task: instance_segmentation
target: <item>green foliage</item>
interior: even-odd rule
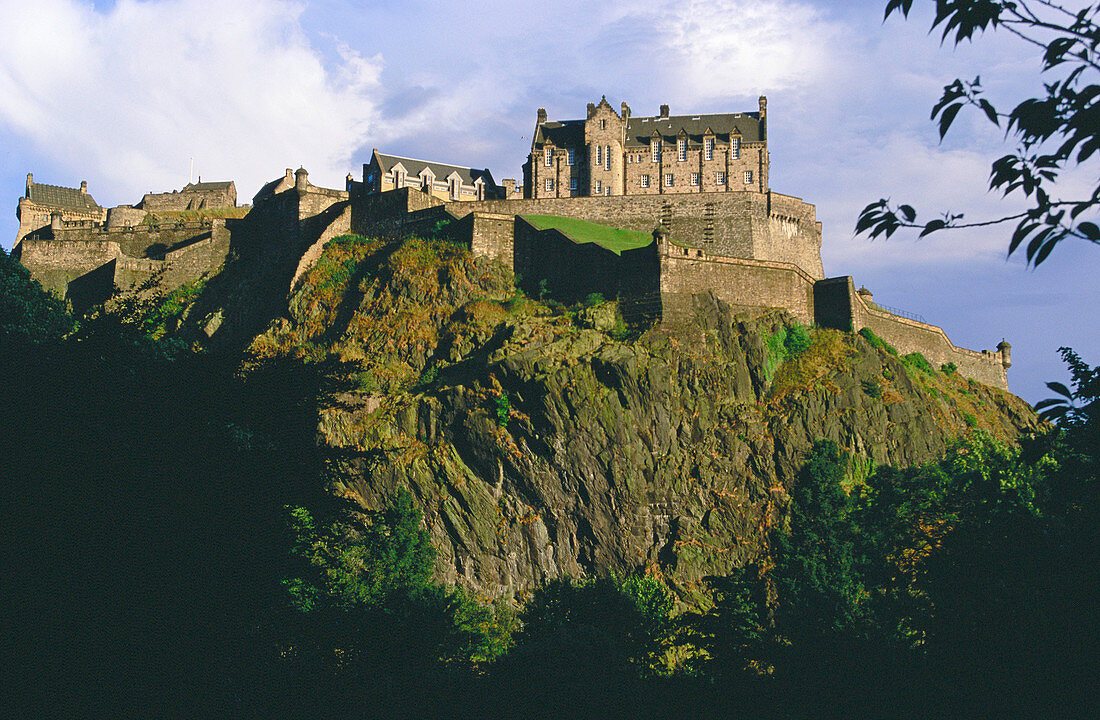
[[[517,654],[529,662],[566,664],[568,674],[583,677],[589,673],[627,672],[647,676],[660,670],[659,661],[671,644],[675,627],[672,619],[673,597],[665,585],[655,578],[640,576],[621,578],[612,576],[578,581],[563,579],[553,580],[537,589],[521,613],[522,629],[515,637]]]
[[[922,353],[918,352],[913,352],[902,357],[902,361],[906,368],[911,368],[929,375],[934,375],[934,370],[932,366]]]
[[[49,343],[58,341],[73,329],[73,321],[66,311],[63,303],[42,289],[39,283],[31,278],[29,271],[0,248],[0,347],[10,349],[28,343]]]
[[[604,297],[601,293],[595,292],[587,295],[583,302],[583,307],[594,307],[602,304],[606,302]]]
[[[621,315],[617,315],[613,326],[609,333],[614,340],[621,341],[627,340],[631,335],[631,330]]]
[[[494,416],[497,425],[502,428],[507,427],[509,420],[511,409],[511,403],[507,392],[502,390],[493,400]]]
[[[858,333],[863,337],[875,348],[887,352],[892,355],[897,356],[898,352],[894,347],[887,343],[873,332],[870,328],[864,327]]]
[[[977,424],[977,419],[972,413],[968,412],[963,412],[963,419],[965,423],[968,428],[974,428]]]
[[[878,400],[882,394],[882,388],[879,382],[872,380],[861,380],[861,386],[864,393],[870,397]]]
[[[886,198],[870,204],[860,213],[855,232],[888,237],[901,227],[921,229],[920,236],[951,228],[986,226],[1003,222],[1016,223],[1008,248],[1010,254],[1026,242],[1027,262],[1040,265],[1059,242],[1072,237],[1100,245],[1100,228],[1092,219],[1078,220],[1095,215],[1100,206],[1100,191],[1087,192],[1075,200],[1056,197],[1061,174],[1084,164],[1100,150],[1100,124],[1097,120],[1096,100],[1100,87],[1095,81],[1100,68],[1096,48],[1100,41],[1099,4],[1069,10],[1054,2],[1019,0],[956,0],[938,3],[932,29],[942,27],[944,41],[952,34],[955,45],[996,29],[1004,29],[1040,50],[1042,71],[1051,79],[1037,96],[1024,99],[1008,112],[999,111],[985,96],[979,76],[970,81],[957,79],[944,87],[942,96],[932,109],[932,119],[938,118],[941,140],[963,107],[979,110],[987,121],[1004,130],[1005,138],[1017,142],[1017,150],[993,161],[988,187],[1007,196],[1018,192],[1031,205],[1026,210],[994,219],[963,223],[963,213],[946,212],[939,218],[920,223],[915,209],[907,204],[893,205]],[[907,17],[913,0],[888,0],[885,16],[898,12]]]
[[[958,369],[956,364],[952,362],[941,364],[940,370],[946,375],[950,376],[954,374]]]
[[[696,646],[705,653],[701,670],[705,675],[721,678],[728,675],[751,672],[758,669],[762,658],[767,655],[767,646],[771,631],[767,605],[766,588],[759,575],[759,568],[747,566],[728,576],[713,576],[703,579],[711,593],[714,604],[705,614],[688,617]]]
[[[781,326],[768,336],[766,343],[766,353],[764,367],[766,378],[770,381],[779,367],[787,360],[796,359],[801,356],[812,346],[812,342],[805,326],[800,323],[796,322],[789,326]]]

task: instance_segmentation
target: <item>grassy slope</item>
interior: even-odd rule
[[[546,215],[524,215],[523,218],[540,230],[556,229],[577,243],[594,243],[618,255],[625,251],[647,246],[654,240],[649,233],[614,228],[578,219]]]

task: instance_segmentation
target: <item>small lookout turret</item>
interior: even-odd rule
[[[1001,363],[1006,370],[1012,366],[1011,357],[1011,345],[1002,339],[1002,341],[997,346],[997,350],[1001,357]]]

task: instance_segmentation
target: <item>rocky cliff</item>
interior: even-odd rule
[[[662,574],[688,605],[698,597],[703,576],[726,572],[763,554],[767,528],[782,521],[791,485],[812,442],[829,438],[855,454],[850,481],[858,483],[874,464],[912,465],[936,459],[954,438],[975,427],[1008,441],[1038,425],[1024,401],[872,345],[862,336],[801,327],[783,311],[740,317],[709,295],[697,296],[694,320],[673,326],[626,327],[613,305],[592,297],[588,307],[567,308],[521,296],[508,269],[443,241],[374,241],[346,236],[333,241],[289,299],[287,313],[254,339],[251,350],[258,357],[338,360],[340,389],[320,399],[316,429],[332,491],[374,508],[405,486],[419,499],[438,554],[438,575],[486,597],[522,596],[545,578],[640,570]]]

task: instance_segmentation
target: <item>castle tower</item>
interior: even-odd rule
[[[587,117],[584,126],[584,140],[587,151],[587,158],[589,170],[588,185],[588,194],[592,196],[616,196],[624,194],[624,183],[623,150],[625,135],[625,121],[603,97],[598,105],[589,104]]]

